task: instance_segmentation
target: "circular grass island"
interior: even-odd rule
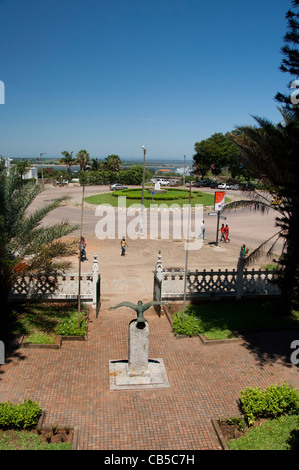
[[[153,204],[163,204],[169,206],[173,204],[179,205],[181,207],[186,204],[189,204],[189,190],[185,189],[166,189],[166,191],[156,193],[152,188],[146,188],[144,191],[144,206],[149,207]],[[97,205],[104,204],[116,207],[118,206],[118,197],[126,197],[126,208],[134,204],[141,204],[142,193],[142,189],[127,189],[109,193],[94,195],[86,197],[85,201],[90,204]],[[210,194],[197,191],[191,191],[191,206],[195,206],[197,204],[201,204],[205,207],[214,205],[214,194]]]

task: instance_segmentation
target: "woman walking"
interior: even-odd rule
[[[229,226],[226,224],[224,231],[224,242],[228,242],[226,241],[230,242],[229,235]]]

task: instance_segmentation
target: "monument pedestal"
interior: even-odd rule
[[[123,360],[109,361],[109,367],[110,389],[113,390],[127,389],[148,388],[162,388],[169,387],[169,383],[167,377],[163,360],[161,359],[149,359],[149,329],[147,321],[143,324],[134,320],[129,324],[129,360]]]

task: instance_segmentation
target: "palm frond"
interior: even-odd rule
[[[271,205],[268,203],[258,200],[248,199],[250,200],[242,200],[234,201],[225,205],[222,212],[236,210],[242,208],[247,208],[262,212],[263,213],[267,212],[271,209]]]
[[[25,237],[21,241],[18,237],[15,241],[19,247],[22,247],[24,256],[27,256],[31,254],[37,253],[42,249],[40,248],[47,245],[54,246],[55,242],[62,245],[62,241],[58,240],[79,228],[78,225],[71,225],[68,220],[46,227],[40,227],[36,229],[30,231],[27,237]],[[63,246],[67,246],[67,242],[63,242]],[[71,244],[68,245],[71,247]]]
[[[268,249],[267,256],[272,256],[270,255],[273,251],[275,245],[280,237],[280,231],[270,237],[265,241],[262,243],[246,257],[244,261],[244,265],[247,266],[257,261],[264,253],[264,249],[267,244],[275,237],[277,237],[277,241],[276,239],[269,250]]]

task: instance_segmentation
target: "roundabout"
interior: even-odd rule
[[[182,208],[185,204],[189,204],[189,199],[190,191],[185,189],[163,189],[158,192],[151,188],[147,188],[144,192],[144,205],[146,208],[151,206],[151,204],[165,204],[169,206],[174,203]],[[142,194],[142,190],[137,188],[138,189],[129,189],[102,194],[92,195],[85,198],[85,201],[90,204],[96,205],[105,204],[109,204],[114,207],[118,205],[118,197],[126,197],[126,207],[141,202]],[[199,191],[191,191],[191,206],[193,207],[197,204],[201,204],[205,207],[214,205],[214,193],[206,193]]]

